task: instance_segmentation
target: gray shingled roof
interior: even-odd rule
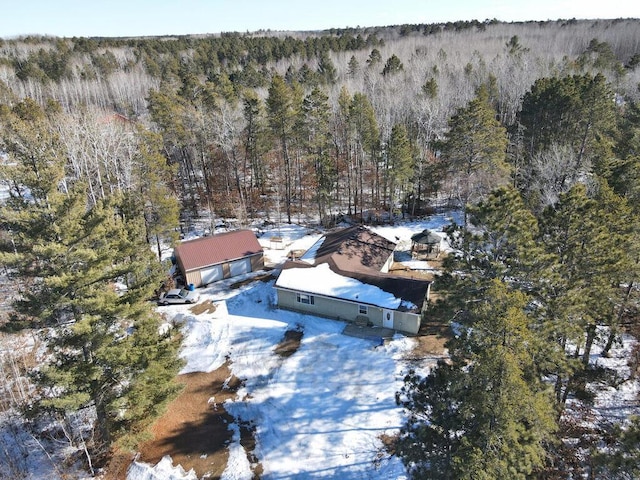
[[[426,229],[421,232],[413,235],[410,239],[415,243],[429,245],[436,244],[436,245],[441,243],[442,239],[440,236],[429,230]]]

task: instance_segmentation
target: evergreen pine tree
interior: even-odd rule
[[[21,112],[5,125],[8,153],[14,161],[1,172],[9,175],[14,186],[0,214],[13,233],[15,249],[0,253],[1,260],[29,285],[17,303],[18,310],[49,330],[48,341],[50,361],[40,367],[36,375],[38,388],[33,397],[33,408],[62,413],[93,406],[97,436],[90,450],[97,457],[104,454],[112,443],[130,437],[133,442],[177,389],[172,380],[181,364],[176,356],[180,338],[172,332],[160,333],[160,321],[148,301],[159,281],[159,265],[145,240],[145,229],[141,205],[121,195],[111,195],[95,204],[90,201],[84,182],[65,176],[63,151],[57,144],[45,117],[34,108],[29,108],[29,116]],[[155,381],[163,384],[150,387]]]
[[[552,257],[550,265],[540,282],[539,299],[543,321],[541,325],[550,341],[555,341],[567,357],[563,359],[557,358],[556,374],[556,394],[559,405],[563,406],[569,393],[581,385],[581,375],[588,366],[591,348],[599,325],[614,325],[615,313],[623,300],[623,291],[620,287],[624,277],[623,272],[630,263],[628,255],[629,231],[626,219],[621,222],[615,218],[619,212],[607,214],[607,209],[613,207],[614,197],[609,197],[610,191],[605,183],[601,187],[603,204],[588,196],[586,186],[578,184],[562,196],[557,204],[546,209],[541,221],[541,242]]]
[[[318,207],[320,222],[324,224],[325,219],[330,202],[330,196],[336,176],[330,160],[329,111],[327,95],[316,87],[304,100],[302,105],[304,140],[306,148],[310,155],[313,168],[315,184],[315,195]]]
[[[413,173],[414,166],[413,155],[413,150],[410,143],[406,129],[403,124],[397,124],[392,127],[391,135],[388,142],[386,155],[387,161],[384,184],[388,184],[389,194],[389,208],[393,209],[397,200],[395,191],[399,188],[405,188]]]
[[[518,191],[511,187],[503,186],[493,191],[479,204],[469,207],[468,211],[471,223],[476,227],[476,234],[467,235],[468,241],[463,247],[463,258],[466,262],[465,271],[479,278],[509,280],[524,288],[539,271],[544,262],[544,249],[537,243],[538,227],[537,219],[526,207]]]
[[[382,74],[385,76],[394,74],[398,73],[404,69],[403,65],[399,58],[393,53],[387,60],[383,69]]]
[[[544,466],[545,459],[545,443],[551,440],[556,427],[553,403],[547,387],[541,380],[536,362],[541,345],[530,328],[531,321],[524,312],[529,300],[522,293],[510,291],[502,281],[494,280],[483,298],[475,298],[470,314],[470,325],[451,345],[452,363],[440,363],[424,381],[411,374],[405,380],[405,386],[398,397],[408,411],[409,418],[399,440],[399,453],[415,478],[490,479],[505,478],[525,479]]]
[[[319,59],[318,66],[318,73],[324,82],[330,85],[336,82],[337,77],[337,73],[334,65],[329,56],[327,52],[322,52]]]
[[[291,223],[291,211],[293,180],[292,138],[294,133],[297,112],[295,108],[293,93],[290,87],[286,84],[284,79],[280,76],[276,75],[273,79],[268,91],[267,106],[269,123],[273,137],[279,146],[284,175],[285,203],[288,223]]]
[[[631,204],[638,204],[640,201],[640,103],[636,102],[629,102],[625,109],[624,114],[620,122],[618,138],[615,148],[615,154],[619,161],[611,166],[610,175],[607,179],[609,183],[617,193],[626,197]]]
[[[476,96],[466,107],[459,109],[449,122],[450,127],[442,146],[443,155],[448,163],[449,171],[452,176],[459,178],[458,196],[463,208],[465,208],[465,227],[467,218],[466,211],[467,204],[474,200],[482,197],[495,187],[508,181],[509,169],[506,163],[506,151],[507,143],[506,130],[495,118],[495,112],[489,102],[488,89],[483,86],[479,90]]]
[[[265,167],[262,158],[262,154],[266,149],[266,143],[265,139],[266,133],[263,116],[264,107],[260,99],[252,89],[244,92],[243,105],[243,113],[245,121],[244,138],[244,149],[245,161],[250,165],[251,177],[251,186],[255,188],[259,189],[260,193],[264,193],[266,176]]]
[[[543,78],[536,81],[529,92],[525,94],[519,116],[519,121],[523,127],[523,141],[526,148],[524,182],[518,187],[535,203],[537,199],[528,190],[531,185],[537,185],[536,179],[539,175],[535,170],[533,163],[538,156],[554,149],[569,149],[572,162],[566,162],[566,153],[559,157],[564,163],[558,180],[562,183],[568,178],[579,178],[594,173],[605,178],[610,178],[616,166],[612,152],[616,129],[615,118],[615,104],[612,100],[613,96],[604,76],[587,74],[562,77]],[[548,165],[543,171],[554,166]]]
[[[354,78],[360,71],[360,67],[359,63],[353,54],[350,58],[348,65],[347,71],[347,75],[352,78]]]
[[[373,48],[366,62],[370,68],[373,67],[382,61],[382,57],[380,52],[377,48]]]
[[[139,139],[135,165],[137,169],[135,173],[137,179],[139,179],[138,200],[142,205],[143,217],[145,221],[146,239],[150,245],[154,243],[157,250],[158,260],[162,260],[162,241],[172,244],[177,240],[177,233],[175,227],[179,222],[179,205],[175,194],[169,187],[176,175],[177,169],[175,165],[169,166],[166,159],[161,153],[162,145],[161,137],[140,127],[136,133]]]
[[[352,152],[353,156],[352,161],[354,173],[354,189],[353,202],[356,213],[363,213],[365,202],[365,179],[368,173],[374,184],[371,188],[372,192],[376,192],[379,178],[377,168],[377,152],[379,147],[380,135],[374,109],[368,97],[364,93],[354,93],[348,112],[348,118],[354,144]]]
[[[421,89],[424,94],[427,98],[432,99],[432,100],[436,98],[438,94],[438,85],[436,79],[433,77],[431,77],[422,85]]]
[[[640,477],[640,417],[632,416],[626,426],[616,425],[612,430],[608,444],[609,450],[595,455],[594,478],[611,479],[631,479]]]

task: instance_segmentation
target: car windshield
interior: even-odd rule
[[[183,289],[180,290],[179,295],[181,297],[187,297],[189,293],[189,291],[188,290],[183,288]]]

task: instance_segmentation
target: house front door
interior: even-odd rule
[[[394,311],[392,310],[383,309],[383,327],[388,328],[393,328],[394,326]]]

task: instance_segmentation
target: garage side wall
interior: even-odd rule
[[[413,313],[408,312],[404,312],[394,311],[394,329],[412,334],[417,334],[420,328],[421,322],[421,315]]]
[[[201,273],[199,269],[195,271],[187,272],[185,275],[185,280],[187,284],[187,285],[192,284],[196,287],[201,287],[202,285]]]

